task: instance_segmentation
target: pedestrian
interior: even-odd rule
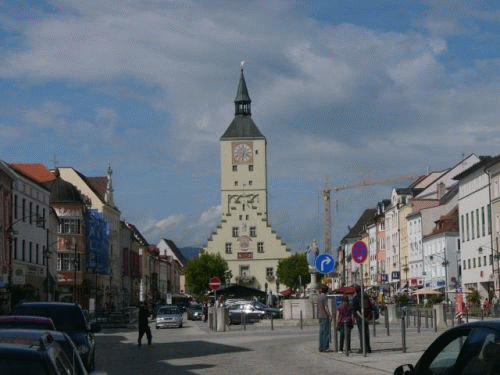
[[[348,352],[351,351],[351,331],[353,327],[354,318],[354,314],[353,309],[349,302],[349,298],[346,294],[342,298],[342,303],[337,312],[337,320],[338,328],[340,332],[340,339],[339,352],[343,352],[344,342],[346,343],[346,349]]]
[[[355,296],[353,300],[353,309],[356,322],[358,328],[359,336],[359,340],[361,347],[358,353],[364,353],[363,349],[366,350],[366,353],[371,353],[370,339],[369,334],[369,321],[371,318],[373,307],[367,295],[363,295],[363,307],[364,315],[362,315],[361,302],[361,289],[359,285],[355,287]],[[365,338],[364,343],[364,348],[363,345],[363,333]]]
[[[317,316],[319,320],[319,352],[330,352],[329,346],[330,336],[330,325],[331,315],[328,306],[326,292],[327,294],[328,286],[321,286],[319,291],[320,293],[318,297],[317,304]]]
[[[139,325],[138,346],[140,347],[142,343],[141,343],[143,335],[146,334],[148,342],[148,345],[151,345],[152,337],[151,330],[150,330],[148,318],[149,318],[149,311],[147,306],[143,301],[140,305],[139,309],[138,320]]]
[[[203,321],[206,322],[207,322],[208,318],[208,302],[206,301],[204,301],[202,309],[203,317]]]

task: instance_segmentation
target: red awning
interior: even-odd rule
[[[295,291],[293,289],[289,288],[279,293],[283,296],[288,297],[289,297],[294,294],[295,294]]]
[[[355,287],[353,286],[349,286],[347,287],[343,287],[335,289],[332,293],[337,294],[355,294]]]

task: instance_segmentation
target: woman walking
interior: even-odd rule
[[[338,325],[340,332],[340,339],[339,352],[343,352],[344,342],[346,343],[346,350],[349,351],[351,350],[351,331],[353,327],[354,315],[353,309],[349,303],[349,299],[347,295],[344,295],[342,299],[342,303],[340,307],[337,311],[337,319]]]

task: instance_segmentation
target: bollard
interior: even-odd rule
[[[437,332],[437,315],[435,311],[433,309],[432,313],[433,311],[433,318],[434,332]]]
[[[377,320],[373,319],[373,337],[376,337],[376,321]]]
[[[403,314],[401,318],[402,339],[402,352],[405,353],[406,353],[406,328],[405,319],[405,315]]]
[[[481,311],[481,315],[480,313],[481,319],[481,321],[484,320],[484,313],[482,309]]]
[[[347,322],[344,322],[344,352],[346,356],[349,356],[348,343],[347,326]]]
[[[300,327],[302,331],[303,328],[303,318],[302,309],[300,312]]]
[[[469,323],[469,319],[468,310],[466,310],[466,323]]]
[[[271,330],[274,330],[273,316],[271,316]]]
[[[388,309],[386,305],[385,309],[384,320],[386,328],[387,336],[390,336],[389,324],[388,313]]]
[[[455,327],[455,316],[454,318],[453,314],[451,314],[451,322],[452,328]]]
[[[242,319],[244,331],[246,331],[246,321],[245,316],[242,311]]]
[[[420,308],[417,312],[417,332],[420,333],[421,331],[421,313]]]
[[[334,342],[335,351],[337,352],[339,350],[338,341],[337,324],[336,315],[334,315],[333,320],[334,336],[333,334],[334,338],[335,344]]]
[[[414,320],[413,318],[414,324],[412,324],[416,327],[418,324],[418,314],[419,310],[413,310],[413,316]]]
[[[425,323],[425,327],[426,329],[429,328],[428,319],[428,311],[429,310],[425,309],[425,318],[424,316]]]

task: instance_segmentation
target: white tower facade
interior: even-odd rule
[[[221,196],[222,214],[221,223],[208,241],[203,250],[212,253],[220,253],[228,263],[232,276],[230,282],[263,290],[277,292],[279,288],[276,276],[278,261],[289,256],[289,252],[284,243],[268,223],[266,140],[251,118],[251,104],[242,70],[235,102],[235,117],[220,139],[221,161]]]

